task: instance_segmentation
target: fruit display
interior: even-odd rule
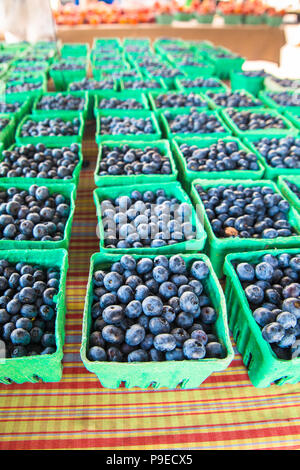
[[[291,179],[299,170],[300,145],[299,130],[290,116],[299,106],[296,80],[275,78],[261,70],[243,71],[245,59],[235,52],[208,42],[163,38],[153,40],[95,38],[91,48],[86,43],[30,45],[21,53],[2,51],[4,90],[0,103],[0,248],[31,250],[35,245],[52,260],[53,247],[68,248],[72,221],[81,169],[92,164],[84,147],[84,131],[91,135],[98,149],[93,176],[96,187],[93,194],[97,222],[98,252],[92,256],[84,316],[81,357],[86,367],[95,372],[104,364],[119,363],[119,371],[129,363],[135,368],[141,361],[146,368],[155,362],[160,375],[166,362],[180,368],[187,362],[201,368],[200,383],[213,372],[227,367],[233,356],[227,328],[226,306],[220,281],[224,275],[227,258],[236,253],[249,254],[249,261],[235,264],[236,274],[264,342],[275,356],[288,362],[300,354],[295,344],[298,338],[299,254],[289,255],[288,251],[300,244],[300,213],[294,200],[286,196],[277,179],[281,171]],[[30,356],[54,356],[58,350],[57,337],[65,328],[56,324],[56,301],[61,275],[59,269],[41,268],[39,259],[34,263],[9,263],[0,257],[0,338],[7,344],[8,360]],[[214,13],[212,4],[195,2],[186,8],[172,3],[172,14],[181,20]],[[247,87],[231,87],[231,81],[242,77],[246,80],[258,79],[260,83],[253,95]],[[117,15],[117,6],[112,6],[109,15],[117,21],[139,22],[133,13]],[[256,263],[250,258],[255,249],[264,250],[274,247],[274,256],[264,255]],[[289,180],[289,190],[299,197],[298,181]],[[163,384],[174,387],[175,380],[173,368]],[[107,5],[99,5],[99,16],[109,12]],[[281,89],[271,89],[267,80],[272,78]],[[87,24],[87,16],[81,12],[76,21]],[[69,6],[66,10],[71,17],[78,9]],[[227,311],[232,309],[232,300],[227,297]],[[241,16],[246,15],[246,2],[240,9]],[[130,378],[133,386],[144,381]],[[94,21],[90,7],[88,21]],[[276,257],[275,250],[287,250]],[[248,10],[255,17],[257,9]]]
[[[91,309],[93,324],[89,339],[88,358],[92,361],[130,362],[200,360],[204,358],[225,358],[226,350],[214,332],[214,327],[218,314],[212,305],[209,293],[205,288],[205,280],[209,275],[209,269],[204,261],[195,261],[188,267],[186,261],[179,255],[168,257],[161,255],[151,258],[144,257],[137,260],[129,255],[123,255],[118,262],[112,263],[109,270],[96,270],[93,274],[93,285],[94,299]]]

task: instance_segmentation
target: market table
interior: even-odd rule
[[[84,301],[90,255],[98,250],[98,240],[96,234],[96,215],[92,195],[94,187],[93,173],[95,165],[97,149],[94,139],[95,128],[92,124],[87,127],[83,150],[85,164],[90,163],[81,172],[69,254],[70,267],[68,273],[66,335],[63,365],[63,379],[58,383],[33,383],[0,385],[0,431],[1,435],[0,450],[104,449],[108,450],[177,449],[222,450],[300,449],[300,385],[271,386],[265,389],[258,389],[251,385],[240,355],[235,348],[235,357],[227,370],[212,374],[198,389],[184,390],[121,388],[114,390],[102,388],[96,376],[85,369],[79,356]]]
[[[128,25],[121,25],[117,24],[93,26],[87,25],[71,26],[58,26],[57,31],[57,39],[67,42],[78,42],[79,37],[81,42],[86,42],[92,45],[94,37],[118,37],[122,39],[125,37],[147,37],[152,40],[163,37],[181,38],[185,40],[207,40],[212,42],[217,45],[222,45],[247,58],[247,60],[266,60],[280,64],[280,49],[285,43],[285,35],[283,27],[271,27],[267,25],[226,25],[222,26],[208,25],[202,25],[191,23],[181,23],[181,26],[150,24]]]

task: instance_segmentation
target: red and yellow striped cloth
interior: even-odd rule
[[[70,265],[67,284],[67,314],[63,377],[60,383],[49,383],[0,385],[0,450],[35,449],[98,449],[113,450],[170,449],[209,450],[300,449],[300,385],[271,386],[265,389],[257,389],[251,385],[240,355],[236,352],[235,358],[227,370],[212,375],[196,390],[142,390],[137,388],[112,390],[102,388],[96,376],[85,369],[80,359],[81,326],[90,255],[98,250],[98,240],[96,236],[96,215],[92,195],[94,187],[93,173],[97,148],[92,139],[84,143],[84,159],[90,161],[90,166],[81,172],[69,256]]]

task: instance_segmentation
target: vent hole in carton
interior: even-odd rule
[[[33,381],[38,382],[42,382],[42,378],[35,374],[32,376]]]
[[[250,368],[250,364],[252,359],[252,355],[250,352],[249,354],[245,361],[245,365],[248,370]]]
[[[8,377],[4,377],[3,380],[6,382],[4,383],[12,384],[13,382],[13,380]]]
[[[274,381],[274,384],[277,385],[281,385],[287,382],[290,378],[289,376],[284,376]]]
[[[240,330],[238,329],[236,329],[233,333],[234,338],[235,342],[236,342],[240,334]]]

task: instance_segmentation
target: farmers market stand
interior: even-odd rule
[[[152,40],[161,37],[181,38],[187,40],[207,40],[212,42],[216,45],[221,45],[228,48],[245,57],[249,60],[265,60],[279,63],[280,55],[280,49],[285,43],[285,36],[283,27],[272,27],[265,25],[247,25],[217,26],[181,23],[181,26],[150,24],[128,25],[110,24],[112,25],[100,25],[96,27],[87,25],[71,26],[59,26],[57,29],[57,38],[64,42],[78,42],[79,37],[81,42],[86,42],[92,45],[94,37],[99,37],[105,38],[114,37],[118,37],[122,39],[125,37],[148,37]]]

